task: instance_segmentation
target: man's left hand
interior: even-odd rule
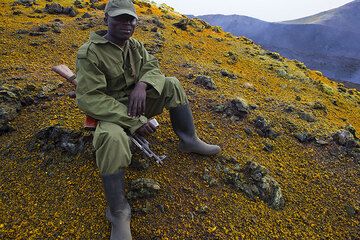
[[[145,113],[146,101],[146,92],[147,84],[143,82],[138,82],[135,86],[135,87],[130,94],[129,98],[128,115],[131,117],[139,117],[139,116],[144,114]]]
[[[149,135],[155,132],[156,131],[156,127],[154,126],[148,121],[147,123],[143,124],[140,128],[135,131],[135,133],[140,134],[138,135],[144,136]]]

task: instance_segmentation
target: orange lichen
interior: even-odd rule
[[[160,61],[163,72],[169,76],[176,76],[189,94],[199,136],[209,142],[220,143],[224,156],[232,156],[241,164],[253,160],[267,167],[280,185],[286,201],[284,211],[273,211],[262,201],[252,201],[223,183],[210,187],[201,179],[205,168],[215,172],[220,157],[203,157],[176,152],[176,135],[169,131],[171,125],[167,111],[157,118],[161,126],[155,135],[149,138],[157,152],[169,155],[164,165],[159,167],[154,164],[146,171],[137,171],[130,168],[127,172],[127,181],[141,177],[152,178],[161,183],[162,191],[156,198],[132,203],[134,210],[152,206],[147,213],[134,212],[132,220],[132,231],[135,239],[150,239],[155,236],[162,239],[359,239],[359,215],[349,216],[345,208],[349,205],[359,210],[359,167],[344,153],[327,161],[323,148],[299,143],[286,126],[293,123],[299,131],[308,131],[319,137],[331,135],[335,131],[350,124],[360,132],[360,94],[355,90],[351,93],[338,91],[338,84],[311,70],[299,68],[296,62],[285,59],[279,61],[268,56],[265,50],[243,37],[238,38],[221,31],[206,27],[201,21],[195,19],[185,32],[172,25],[185,17],[168,9],[162,10],[155,5],[136,6],[142,23],[150,29],[155,25],[146,21],[156,16],[167,28],[158,30],[165,39],[161,51],[156,54]],[[56,124],[69,129],[82,131],[83,115],[77,108],[75,101],[67,97],[66,93],[74,88],[64,81],[64,86],[55,91],[66,95],[55,97],[51,102],[42,101],[36,105],[23,108],[12,124],[17,131],[0,137],[1,144],[0,237],[6,239],[56,238],[61,239],[106,239],[109,235],[109,226],[103,215],[105,203],[100,176],[91,153],[69,158],[56,151],[50,155],[27,151],[27,144],[40,129]],[[12,15],[12,0],[6,0],[1,3],[3,10],[1,14],[0,68],[1,82],[23,87],[30,83],[41,89],[44,85],[61,80],[50,69],[53,65],[63,63],[74,69],[77,48],[88,39],[89,31],[106,28],[102,24],[103,12],[86,7],[78,10],[80,14],[88,12],[95,16],[96,27],[86,30],[80,30],[75,17],[34,13],[33,8],[40,9],[48,2],[40,1],[31,8],[20,5],[15,6],[22,14]],[[252,111],[246,119],[236,122],[210,111],[211,106],[238,97],[244,98],[250,104],[255,104],[259,107]],[[249,138],[243,128],[252,126],[252,121],[260,115],[271,121],[273,130],[282,134],[277,140],[263,139],[255,133]],[[50,23],[59,18],[63,22],[62,33],[46,32],[47,37],[15,34],[18,29],[30,30],[34,26]],[[186,78],[188,74],[200,75],[205,74],[211,77],[219,88],[215,91],[210,91],[196,86]],[[283,108],[288,105],[313,114],[318,121],[306,122],[296,114],[284,113]],[[134,37],[150,45],[156,37],[155,33],[139,28]],[[311,108],[314,101],[319,101],[326,106],[327,112],[317,111]],[[264,142],[272,143],[275,147],[271,154],[262,150]],[[239,77],[232,79],[221,76],[222,68]],[[51,158],[55,162],[44,171],[40,166]],[[56,1],[65,6],[72,6],[73,0]],[[288,75],[279,76],[276,70],[285,68]],[[202,214],[195,211],[206,204],[208,210]],[[236,54],[236,59],[229,60],[229,52]],[[185,63],[191,64],[190,68],[181,67]],[[27,71],[15,70],[21,66]],[[164,211],[157,209],[160,204]],[[191,43],[192,49],[186,48]],[[34,42],[41,45],[32,46]]]

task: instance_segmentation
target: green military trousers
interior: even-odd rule
[[[96,162],[102,175],[112,174],[116,173],[120,168],[124,168],[130,165],[132,155],[130,149],[130,140],[124,129],[118,125],[113,123],[103,121],[99,121],[94,134],[93,142],[96,152]],[[145,117],[150,118],[162,113],[164,107],[168,109],[171,108],[188,103],[186,95],[178,79],[171,77],[167,77],[161,95],[154,89],[147,90],[146,106]],[[127,100],[126,98],[123,103],[127,105]]]

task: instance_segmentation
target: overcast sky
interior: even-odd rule
[[[201,15],[210,14],[223,14],[228,15],[233,14],[244,15],[260,19],[266,21],[278,21],[291,20],[311,15],[334,8],[336,8],[350,2],[349,0],[219,0],[154,0],[158,3],[165,3],[174,8],[178,12],[185,14]]]

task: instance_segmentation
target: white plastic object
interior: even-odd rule
[[[150,120],[149,119],[149,123],[155,128],[157,128],[159,125],[158,121],[154,118]]]

